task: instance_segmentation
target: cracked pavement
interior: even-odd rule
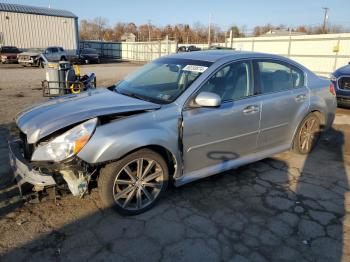
[[[316,149],[309,155],[303,156],[288,152],[186,185],[179,188],[171,187],[163,199],[151,210],[143,214],[131,217],[123,217],[110,210],[103,209],[97,191],[93,190],[91,195],[81,199],[68,195],[64,196],[56,202],[45,199],[41,203],[21,202],[15,186],[7,186],[0,190],[0,261],[38,261],[42,260],[75,261],[95,260],[100,261],[292,261],[350,261],[350,195],[349,190],[350,168],[350,110],[340,109],[332,130],[324,134]],[[6,150],[5,139],[8,135],[7,126],[0,128],[0,152],[5,159]],[[1,162],[2,167],[6,166],[6,162]]]

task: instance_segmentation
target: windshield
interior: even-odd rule
[[[82,54],[97,54],[97,51],[94,49],[83,49],[82,52]]]
[[[211,64],[210,62],[185,59],[177,59],[167,58],[155,61],[148,64],[118,83],[115,90],[119,93],[135,97],[141,99],[151,101],[151,102],[164,104],[173,102],[178,97],[208,68]]]

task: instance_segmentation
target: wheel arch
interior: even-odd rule
[[[121,156],[116,159],[111,160],[104,163],[99,163],[95,165],[100,165],[102,166],[107,163],[116,162],[135,152],[139,151],[143,149],[149,149],[159,154],[165,161],[167,165],[169,173],[169,178],[173,180],[175,177],[179,169],[178,161],[174,153],[163,145],[151,144],[147,145],[143,146],[137,147],[125,153]]]
[[[138,148],[134,149],[133,151],[126,154],[127,155],[133,152],[138,151],[142,149],[149,149],[156,152],[157,153],[166,161],[168,168],[169,173],[169,177],[173,180],[175,176],[178,169],[178,164],[175,156],[170,150],[163,146],[154,144],[150,144],[152,145],[148,145]]]
[[[296,136],[299,129],[301,125],[305,118],[306,118],[311,114],[315,114],[320,120],[321,125],[321,129],[322,131],[324,124],[325,126],[325,117],[323,113],[320,110],[316,109],[315,109],[310,111],[306,114],[304,116],[294,130],[293,133],[292,139],[290,145],[291,143],[291,147],[292,147]]]

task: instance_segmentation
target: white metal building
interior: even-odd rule
[[[47,8],[29,6],[14,4],[0,3],[0,46],[7,45],[14,46],[25,49],[30,48],[45,48],[48,46],[61,46],[69,52],[74,53],[79,48],[78,17],[69,11]]]

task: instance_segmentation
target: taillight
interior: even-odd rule
[[[331,81],[329,88],[330,93],[334,96],[336,96],[336,93],[335,88],[333,83]]]

